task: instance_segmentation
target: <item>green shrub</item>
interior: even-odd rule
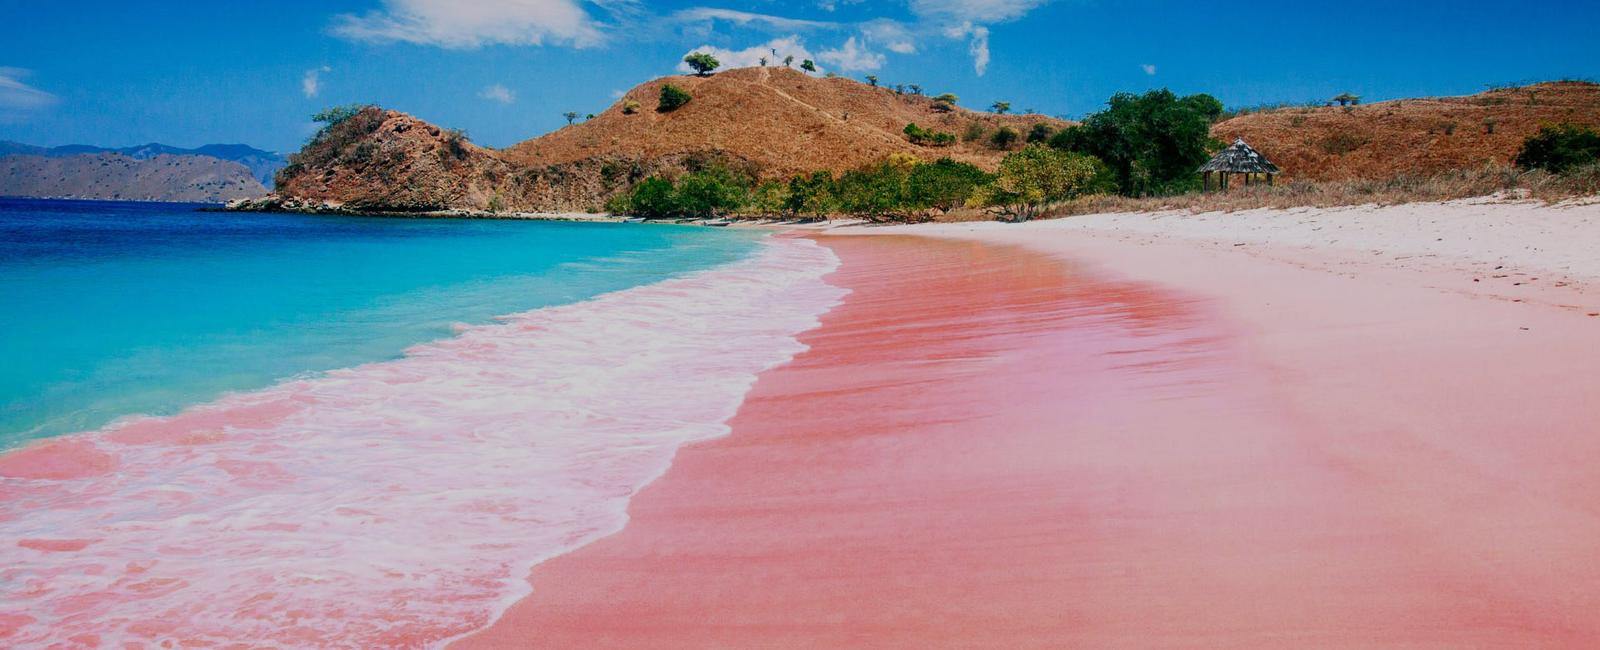
[[[677,109],[688,103],[693,98],[688,92],[672,84],[666,84],[662,86],[658,103],[658,112],[669,112]]]
[[[1593,129],[1572,124],[1544,125],[1537,133],[1526,138],[1514,164],[1523,169],[1541,169],[1556,173],[1562,173],[1575,168],[1593,164],[1600,160],[1600,134]]]
[[[648,218],[658,218],[676,215],[678,210],[674,195],[674,188],[671,181],[658,177],[651,176],[636,184],[631,191],[625,194],[625,200],[617,206],[621,210],[611,210],[615,212],[631,214]]]
[[[639,102],[632,100],[625,100],[621,109],[623,114],[629,114],[629,115],[637,113],[640,107]]]
[[[1041,145],[1029,145],[1020,151],[1009,154],[1002,160],[999,171],[993,181],[977,189],[968,205],[999,208],[1002,216],[1012,221],[1025,221],[1031,219],[1049,204],[1100,191],[1109,185],[1109,170],[1101,161],[1090,155],[1065,151]]]
[[[1029,143],[1040,143],[1047,142],[1055,134],[1056,129],[1050,125],[1045,123],[1035,123],[1031,127],[1025,140]]]
[[[908,123],[902,131],[913,144],[928,146],[949,146],[954,144],[956,138],[951,134],[920,127],[914,123]]]
[[[932,163],[918,165],[912,168],[906,180],[906,188],[903,195],[906,205],[914,209],[932,209],[945,212],[965,204],[979,186],[989,183],[993,177],[976,166],[946,158],[942,158]]]
[[[958,96],[952,93],[944,93],[934,98],[932,106],[935,111],[942,112],[950,112],[954,110],[956,104],[959,100]]]
[[[966,142],[973,142],[981,140],[987,135],[988,131],[987,126],[981,121],[975,120],[968,123],[967,127],[961,139]]]
[[[685,216],[705,218],[728,214],[743,208],[748,200],[749,188],[749,179],[721,165],[716,165],[697,172],[687,174],[678,179],[674,193],[674,198],[678,213]]]
[[[1008,149],[1020,139],[1021,135],[1014,129],[1008,126],[1003,126],[995,131],[995,132],[990,138],[990,145],[997,149]]]
[[[813,61],[808,59],[802,61],[801,65],[801,69],[808,72],[816,72],[817,69]]]
[[[785,207],[791,214],[820,217],[824,217],[835,211],[837,204],[834,191],[834,181],[831,173],[824,171],[818,171],[808,175],[797,175],[789,181]]]

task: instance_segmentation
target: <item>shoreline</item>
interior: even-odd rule
[[[1592,282],[1577,275],[1563,287],[1470,281],[1482,263],[1513,262],[1530,275],[1543,256],[1483,233],[1484,221],[1444,224],[1493,242],[1505,259],[1433,258],[1284,245],[1285,224],[1265,244],[1235,241],[1248,217],[1220,224],[1213,239],[1148,232],[1113,219],[874,228],[817,235],[845,261],[835,279],[854,292],[802,340],[811,349],[759,378],[724,438],[681,448],[667,474],[634,497],[623,531],[533,569],[533,593],[494,625],[451,647],[637,647],[964,647],[991,642],[1013,647],[1183,645],[1249,647],[1394,644],[1410,646],[1577,644],[1600,633],[1586,613],[1600,606],[1600,571],[1588,561],[1600,548],[1600,521],[1588,503],[1600,483],[1587,468],[1600,457],[1595,425],[1600,381],[1585,362],[1600,345]],[[1426,241],[1429,231],[1419,227],[1391,242]]]

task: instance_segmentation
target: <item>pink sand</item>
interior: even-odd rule
[[[1574,312],[1445,293],[1381,273],[1336,275],[1220,250],[1116,237],[1051,237],[1019,230],[977,241],[889,237],[823,237],[844,264],[829,280],[854,291],[801,340],[811,349],[760,379],[731,424],[731,436],[680,449],[669,472],[633,498],[623,531],[534,568],[533,594],[458,647],[928,648],[935,647],[1581,647],[1600,636],[1600,471],[1600,374],[1592,369],[1600,328]]]

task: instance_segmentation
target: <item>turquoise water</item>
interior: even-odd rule
[[[494,316],[572,302],[739,259],[757,246],[754,233],[677,226],[201,213],[186,205],[0,199],[0,449],[34,438],[94,428],[129,414],[169,414],[226,392],[263,387],[285,378],[401,356],[408,345],[452,335],[452,324],[488,322]]]

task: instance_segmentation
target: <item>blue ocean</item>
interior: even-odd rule
[[[166,415],[229,392],[263,388],[285,379],[399,357],[410,345],[451,336],[457,324],[485,324],[498,315],[569,303],[731,262],[751,253],[759,236],[748,232],[680,226],[493,220],[441,220],[200,212],[197,205],[0,198],[0,450],[34,438],[96,428],[126,414]]]

